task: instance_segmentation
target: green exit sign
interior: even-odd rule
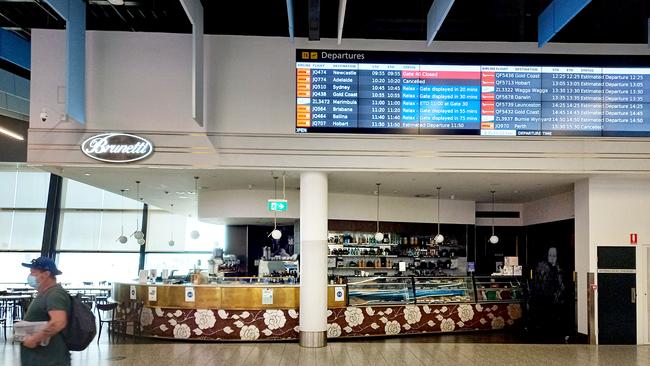
[[[287,211],[288,207],[288,203],[287,200],[281,200],[283,199],[278,200],[274,199],[269,199],[267,203],[268,210],[271,211]]]

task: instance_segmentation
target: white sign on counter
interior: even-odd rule
[[[194,287],[185,287],[185,302],[195,302],[195,291]]]
[[[153,286],[154,287],[148,287],[148,300],[151,301],[157,301],[157,287]]]
[[[272,305],[273,303],[273,289],[271,288],[263,288],[262,291],[262,304],[267,305]]]
[[[129,294],[130,300],[136,300],[137,290],[136,292],[136,287],[135,285],[131,285],[130,287]]]
[[[339,302],[340,301],[344,301],[345,297],[345,288],[342,286],[335,286],[335,301]]]

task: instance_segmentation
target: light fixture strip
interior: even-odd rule
[[[21,135],[9,130],[2,127],[0,127],[0,133],[1,133],[17,140],[24,141],[24,137]]]

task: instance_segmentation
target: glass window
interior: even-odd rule
[[[13,229],[11,234],[10,249],[27,250],[41,250],[43,238],[43,232],[45,220],[45,211],[14,211],[13,224]]]
[[[138,252],[140,247],[131,235],[141,223],[143,204],[135,200],[82,183],[68,179],[64,179],[64,191],[60,224],[58,249],[64,251],[99,251],[103,252],[118,251],[129,251]],[[128,239],[127,243],[122,244],[117,240],[123,233]]]
[[[7,286],[9,284],[25,284],[29,272],[29,268],[22,267],[21,263],[29,263],[31,260],[40,256],[40,252],[2,252],[0,255],[0,289]]]
[[[58,277],[59,282],[64,283],[69,283],[74,286],[83,284],[81,282],[93,282],[96,284],[100,281],[105,281],[114,282],[119,281],[126,282],[136,280],[138,276],[139,257],[139,253],[60,253],[58,256],[58,262],[57,267],[64,273]]]

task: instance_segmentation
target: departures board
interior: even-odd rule
[[[502,136],[650,136],[650,64],[647,58],[620,58],[620,65],[613,66],[617,60],[594,57],[558,55],[521,56],[466,54],[449,54],[355,51],[297,50],[296,75],[296,132],[379,133],[442,134]]]

